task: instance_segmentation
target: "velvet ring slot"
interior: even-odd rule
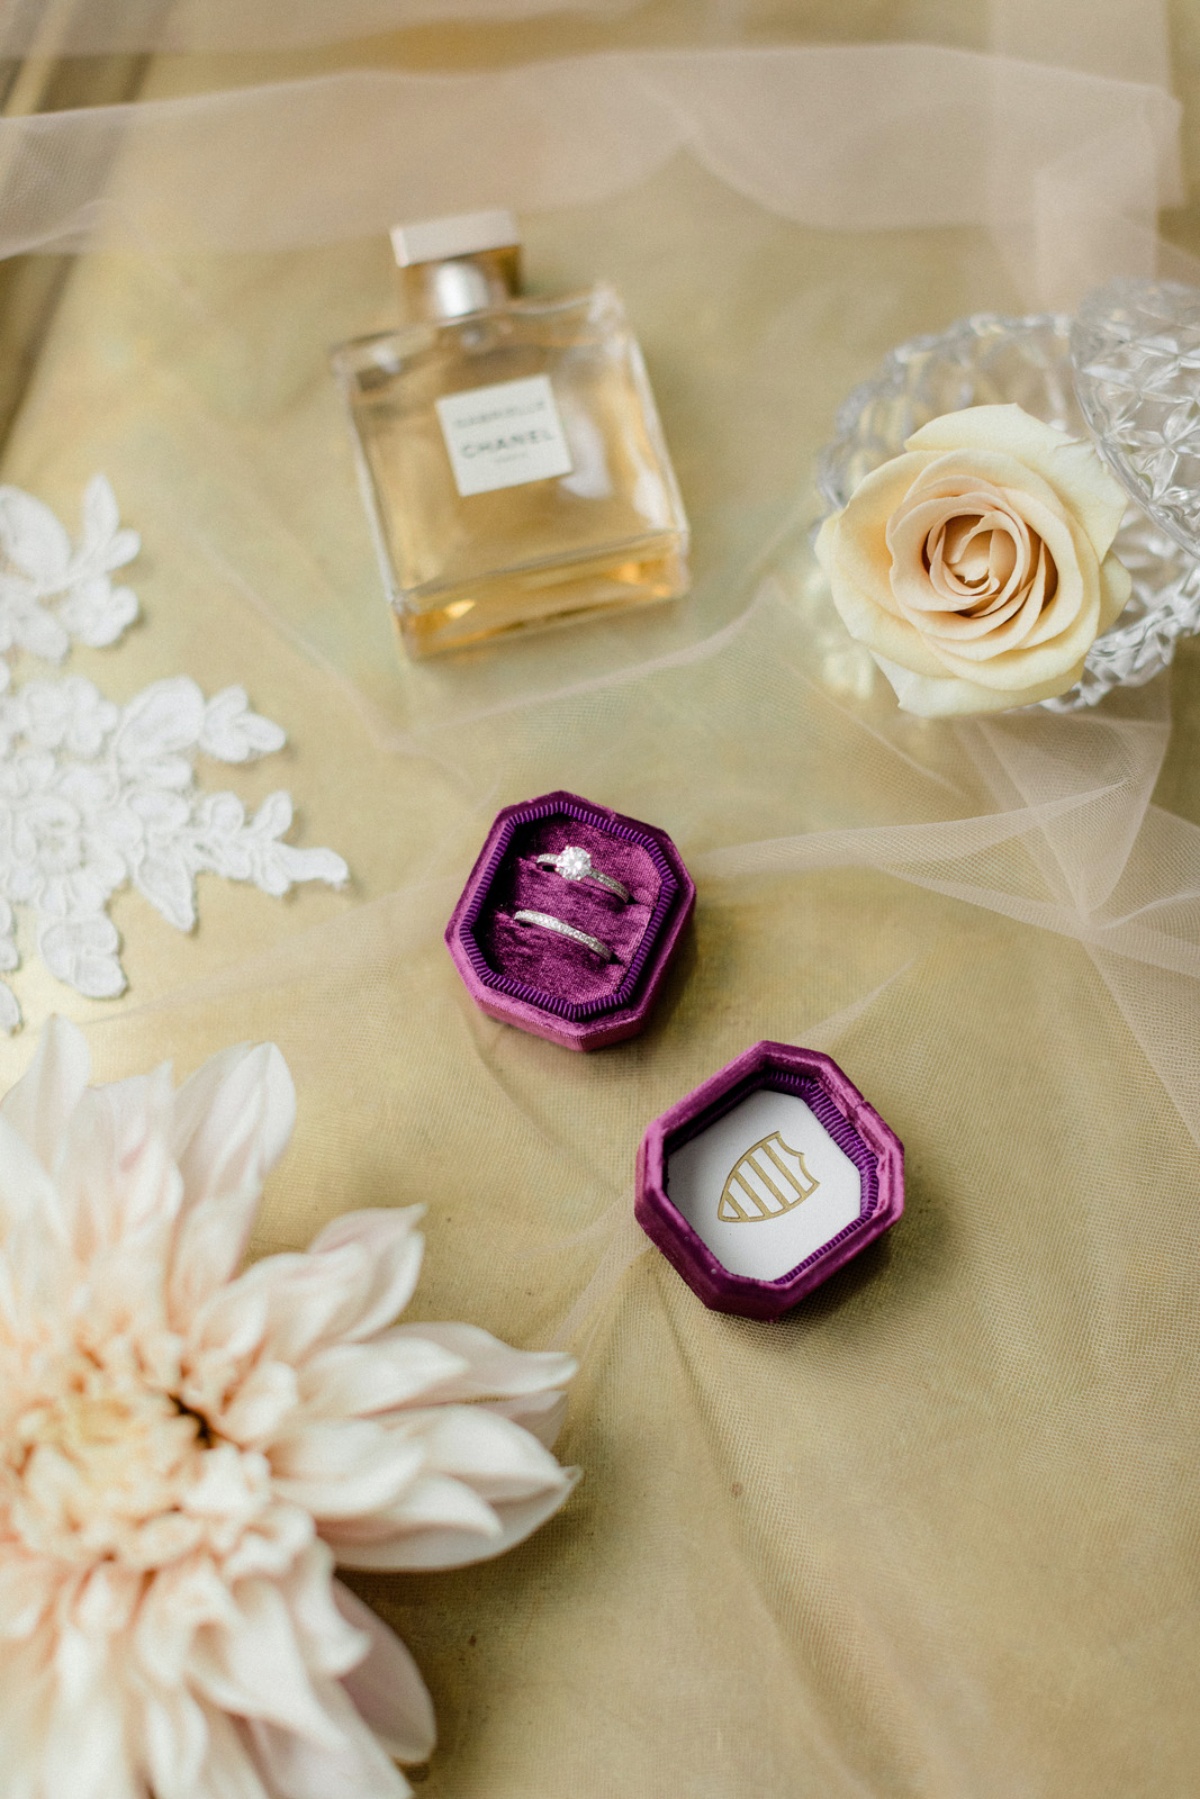
[[[474,1002],[490,1016],[573,1050],[590,1050],[631,1037],[643,1028],[693,910],[696,890],[676,847],[661,828],[600,807],[573,793],[558,791],[501,810],[494,822],[445,932],[450,954]],[[593,869],[607,878],[565,878],[559,867],[566,851],[580,852],[564,865]],[[608,949],[607,959],[588,946],[588,938]]]
[[[895,1134],[832,1059],[819,1051],[760,1041],[655,1120],[644,1136],[638,1157],[635,1214],[643,1228],[689,1286],[712,1309],[763,1319],[780,1316],[889,1227],[903,1213],[903,1147]]]

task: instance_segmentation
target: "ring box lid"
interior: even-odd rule
[[[747,1050],[651,1124],[639,1150],[635,1208],[636,1219],[700,1299],[712,1309],[765,1320],[780,1316],[891,1225],[903,1212],[903,1148],[897,1136],[830,1057],[812,1050],[765,1040]]]
[[[672,840],[660,828],[601,807],[576,794],[561,790],[503,809],[496,817],[445,932],[450,953],[473,1000],[490,1016],[568,1048],[588,1051],[632,1036],[643,1028],[694,907],[695,887]],[[557,854],[569,846],[588,850],[594,868],[623,885],[631,895],[628,903],[592,879],[571,880],[535,861],[539,854]],[[610,946],[614,960],[607,962],[580,943],[541,927],[514,922],[518,909],[546,913]]]

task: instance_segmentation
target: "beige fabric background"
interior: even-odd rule
[[[334,1213],[368,1204],[425,1203],[429,1249],[417,1313],[469,1318],[529,1346],[567,1330],[584,1355],[562,1452],[585,1476],[562,1516],[501,1563],[449,1575],[355,1582],[409,1640],[433,1690],[443,1739],[421,1790],[442,1799],[547,1799],[656,1792],[678,1799],[1190,1799],[1200,1788],[1200,1287],[1200,781],[1200,650],[1185,645],[1170,678],[1080,720],[1039,715],[961,727],[904,720],[832,618],[808,553],[812,461],[844,393],[895,341],[976,308],[1020,306],[1034,277],[995,222],[887,231],[820,229],[768,211],[683,150],[623,192],[527,215],[530,278],[545,288],[613,278],[641,332],[696,533],[695,611],[620,640],[584,631],[418,672],[397,666],[325,347],[389,320],[387,248],[375,237],[268,253],[98,249],[80,258],[2,470],[71,517],[88,474],[104,469],[145,546],[131,572],[146,618],[118,651],[76,653],[72,664],[117,697],[178,671],[213,689],[238,680],[292,738],[283,757],[207,777],[253,798],[286,783],[300,806],[298,840],[336,846],[355,870],[348,893],[302,890],[285,903],[206,879],[197,934],[181,938],[134,895],[116,903],[131,991],[113,1005],[84,1003],[29,962],[15,982],[31,1029],[0,1050],[4,1084],[22,1068],[51,1009],[83,1019],[106,1077],[172,1057],[181,1075],[227,1041],[272,1037],[300,1088],[298,1137],[269,1191],[256,1247],[300,1246]],[[634,1151],[649,1118],[759,1036],[828,1046],[908,1145],[909,1207],[898,1228],[783,1322],[769,1327],[708,1314],[627,1223]],[[496,808],[558,785],[665,825],[698,876],[697,924],[669,991],[640,1041],[582,1058],[487,1022],[466,1001],[441,942],[442,925]],[[449,25],[277,55],[162,56],[149,66],[144,97],[163,99],[351,67],[462,69],[656,44],[912,40],[1035,55],[1153,84],[1156,9],[809,4],[691,7],[653,3],[617,15]],[[1167,21],[1186,172],[1200,175],[1200,11],[1181,3]],[[1186,204],[1164,222],[1182,252],[1200,243]]]

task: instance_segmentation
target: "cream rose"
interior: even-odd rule
[[[835,604],[850,633],[871,652],[906,710],[925,717],[1020,707],[1062,693],[1077,682],[1089,647],[1119,616],[1130,594],[1130,574],[1110,551],[1127,498],[1089,444],[1074,441],[1012,404],[963,409],[932,420],[907,440],[905,451],[867,475],[843,510],[824,521],[816,552],[829,579]]]

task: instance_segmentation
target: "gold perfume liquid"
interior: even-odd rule
[[[422,657],[497,636],[678,597],[687,587],[687,525],[640,353],[615,292],[602,285],[585,294],[557,300],[509,298],[453,318],[429,319],[342,347],[333,358],[355,427],[362,479],[395,620],[409,655]],[[496,298],[496,283],[467,290],[467,296]]]

